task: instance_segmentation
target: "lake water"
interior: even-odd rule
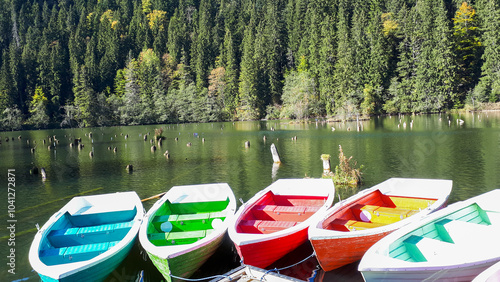
[[[287,121],[274,121],[138,126],[10,132],[0,132],[0,200],[2,204],[0,242],[2,261],[0,281],[24,280],[39,281],[28,262],[28,250],[36,231],[35,224],[43,225],[49,217],[74,196],[134,190],[143,199],[167,190],[174,185],[226,182],[231,186],[236,196],[245,201],[278,178],[322,177],[321,154],[332,154],[332,168],[338,163],[338,147],[342,146],[345,154],[364,166],[364,185],[359,188],[337,188],[337,193],[343,199],[362,189],[372,186],[391,177],[439,178],[453,180],[453,189],[449,203],[466,199],[500,187],[500,112],[485,112],[472,114],[455,114],[378,117],[360,123],[361,131],[356,131],[356,122],[336,123],[317,122],[307,123],[291,123]],[[142,269],[146,281],[158,281],[162,278],[150,262],[144,260],[140,248],[136,246],[123,265],[109,277],[107,281],[134,281]],[[8,169],[15,169],[16,199],[15,275],[8,273],[7,256],[9,252],[7,222],[8,197],[7,193]],[[220,250],[196,276],[200,277],[222,273],[238,265],[238,258],[227,240]],[[315,281],[330,280],[333,276],[360,280],[354,264],[342,269],[330,272],[314,271]],[[154,137],[155,128],[162,128],[166,141],[152,153],[150,140]],[[313,252],[305,245],[302,252],[289,255],[282,264],[293,263]],[[273,142],[276,146],[283,162],[279,167],[274,166],[270,149]],[[312,272],[318,266],[313,258],[293,269]],[[44,182],[40,175],[30,175],[30,169],[34,166],[46,168],[47,178]],[[82,138],[83,150],[68,146],[74,138]],[[124,168],[131,163],[134,168],[131,174]],[[48,141],[48,136],[56,136],[58,143]],[[167,150],[171,153],[169,160],[162,154]],[[154,200],[145,203],[146,210],[153,204]],[[245,149],[245,141],[250,141],[250,147]],[[461,125],[456,122],[458,118],[465,122]],[[107,147],[116,148],[116,153]],[[95,156],[88,156],[92,150]],[[34,153],[29,150],[36,146]]]

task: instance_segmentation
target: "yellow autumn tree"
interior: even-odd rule
[[[480,76],[481,66],[480,62],[481,56],[481,50],[480,33],[478,27],[479,22],[478,21],[476,11],[473,7],[466,2],[463,2],[453,18],[454,25],[453,30],[454,30],[453,35],[455,40],[457,57],[459,68],[458,72],[460,92],[463,97],[459,100],[462,100],[466,93],[476,85]],[[455,101],[459,103],[462,101]]]
[[[149,27],[153,30],[159,29],[161,31],[165,30],[166,16],[166,12],[161,10],[153,10],[151,13],[147,14],[148,24],[149,22]]]

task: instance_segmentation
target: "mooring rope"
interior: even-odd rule
[[[232,281],[231,277],[228,275],[217,275],[201,278],[186,278],[177,276],[170,274],[171,277],[177,279],[187,281],[201,281],[218,278],[228,278],[230,282],[231,281]]]
[[[170,274],[171,277],[177,279],[187,281],[194,281],[192,282],[198,281],[202,281],[210,279],[221,278],[226,278],[230,281],[232,281],[231,277],[228,275],[217,275],[201,278],[185,278],[177,276]],[[266,275],[271,272],[275,272],[280,273],[278,272],[298,265],[304,262],[314,256],[315,256],[315,252],[312,253],[312,254],[300,261],[291,265],[284,267],[271,269],[266,271],[262,277],[261,276],[260,281],[265,281],[263,280]]]
[[[279,272],[286,269],[291,268],[300,264],[304,262],[314,256],[315,256],[315,252],[312,253],[312,254],[300,261],[296,263],[289,266],[284,267],[280,268],[276,268],[272,269],[266,271],[262,277],[261,276],[260,281],[264,281],[264,276],[271,272],[277,272],[279,275]]]

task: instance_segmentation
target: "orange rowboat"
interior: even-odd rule
[[[309,229],[309,238],[321,266],[326,272],[360,260],[366,251],[376,242],[393,231],[430,213],[445,206],[452,188],[452,180],[414,179],[392,178],[336,204],[326,211],[325,215],[312,224]]]

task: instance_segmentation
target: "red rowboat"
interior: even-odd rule
[[[307,241],[307,229],[317,216],[321,216],[332,204],[335,189],[332,180],[324,179],[282,179],[275,182],[265,189],[259,192],[246,203],[241,206],[235,216],[235,220],[229,224],[228,232],[231,239],[234,243],[242,263],[262,268],[266,267]]]
[[[393,231],[430,213],[445,206],[452,188],[452,180],[415,179],[392,178],[336,204],[325,212],[324,216],[319,218],[309,227],[309,237],[319,263],[326,272],[360,260],[366,251],[376,242]]]

